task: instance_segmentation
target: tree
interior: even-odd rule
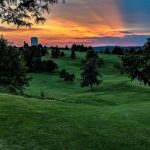
[[[81,74],[82,79],[81,86],[81,87],[90,86],[92,90],[93,86],[93,85],[97,85],[97,86],[101,84],[102,82],[103,81],[98,79],[99,74],[96,61],[95,59],[92,59],[88,61],[82,68],[83,72]]]
[[[64,57],[65,55],[65,54],[62,50],[60,53],[60,57]]]
[[[27,77],[26,73],[27,69],[26,69],[22,53],[17,48],[10,44],[7,40],[2,37],[0,39],[0,86],[3,86],[10,89],[11,90],[15,92],[17,90],[18,90],[22,91],[24,88],[24,86],[28,85],[28,81],[31,79]]]
[[[104,53],[106,54],[110,54],[110,51],[108,47],[106,48]]]
[[[59,50],[58,46],[54,47],[53,46],[51,53],[51,57],[54,58],[59,58],[60,56],[60,48]]]
[[[144,51],[136,52],[136,51],[133,53],[127,53],[122,56],[122,68],[121,68],[123,71],[125,73],[130,77],[132,81],[136,79],[140,81],[141,83],[142,81],[145,85],[149,85],[150,87],[150,39],[148,39],[147,43],[144,45],[143,50]]]
[[[86,61],[88,61],[92,59],[93,59],[97,60],[98,58],[98,53],[94,51],[92,47],[89,47],[87,52],[86,55]]]
[[[17,0],[1,0],[0,3],[0,18],[2,21],[2,23],[5,22],[9,24],[10,23],[15,25],[19,27],[20,26],[25,26],[30,27],[34,24],[30,23],[32,22],[30,21],[34,19],[35,23],[44,23],[46,20],[43,15],[50,12],[50,7],[58,2],[58,0],[19,0],[19,3],[17,3]],[[65,2],[64,0],[62,1]],[[16,3],[15,5],[13,4]]]
[[[33,61],[32,72],[41,72],[42,70],[42,62],[41,57],[35,57]]]
[[[74,81],[75,77],[75,76],[76,75],[67,73],[65,76],[64,80],[71,83],[72,82]]]
[[[60,76],[59,74],[60,78],[65,78],[65,77],[67,73],[65,69],[64,69],[60,71]]]
[[[73,44],[71,48],[71,50],[83,52],[87,52],[88,48],[89,47],[84,46],[83,44],[81,45]]]
[[[76,55],[75,50],[72,49],[71,52],[71,57],[70,55],[71,59],[76,59]]]
[[[112,54],[119,55],[123,55],[124,53],[124,52],[123,48],[119,47],[120,46],[115,46],[112,52]]]
[[[71,51],[78,51],[78,46],[75,44],[73,44],[71,48]]]
[[[73,74],[71,74],[64,69],[60,71],[60,76],[59,74],[60,78],[63,78],[65,80],[63,81],[69,82],[70,82],[70,83],[74,81],[75,77],[75,75]]]
[[[49,61],[42,61],[42,69],[41,67],[42,72],[45,72],[50,73],[54,71],[58,68],[58,65],[51,60],[47,60]]]
[[[47,53],[47,47],[45,45],[44,48],[42,44],[39,44],[36,49],[38,49],[39,53],[40,51],[41,56],[45,56]]]
[[[65,47],[65,50],[69,50],[69,48],[67,44]]]
[[[93,85],[97,85],[97,86],[102,83],[102,80],[100,80],[99,81],[98,76],[103,77],[99,74],[99,70],[98,67],[101,67],[102,63],[103,65],[103,60],[100,58],[99,57],[98,53],[94,51],[92,47],[88,47],[88,50],[86,54],[85,60],[82,60],[83,67],[81,68],[82,72],[81,75],[82,79],[81,83],[81,87],[90,86],[92,90],[93,86]]]

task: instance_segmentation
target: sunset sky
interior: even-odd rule
[[[15,44],[19,46],[23,44],[23,41],[26,41],[30,43],[30,37],[35,36],[39,38],[39,42],[45,45],[70,45],[73,43],[77,43],[95,46],[114,45],[126,46],[137,45],[143,45],[147,38],[150,37],[150,0],[66,0],[65,4],[60,3],[52,8],[52,12],[48,15],[46,15],[47,21],[44,25],[34,25],[31,29],[23,28],[18,29],[11,25],[4,24],[0,24],[0,34],[3,35]]]

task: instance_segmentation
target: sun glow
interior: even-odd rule
[[[65,5],[59,4],[53,7],[51,14],[46,15],[47,21],[45,24],[34,25],[31,29],[23,28],[17,29],[12,26],[4,24],[0,24],[0,34],[2,34],[6,37],[11,41],[18,45],[22,45],[24,41],[30,42],[30,37],[35,36],[39,38],[40,43],[47,45],[62,45],[71,44],[75,42],[79,43],[88,44],[92,44],[96,39],[101,38],[109,38],[111,37],[124,38],[129,35],[140,35],[144,32],[144,35],[150,35],[148,31],[139,32],[140,29],[126,27],[124,18],[122,13],[118,7],[116,0],[93,0],[91,3],[91,0],[68,0]],[[97,43],[98,45],[103,44],[101,43]]]

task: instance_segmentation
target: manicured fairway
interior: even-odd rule
[[[33,74],[33,79],[30,84],[30,85],[25,91],[25,93],[33,97],[40,97],[41,90],[47,99],[28,98],[4,94],[0,94],[0,150],[77,150],[150,150],[150,88],[143,86],[136,81],[132,83],[130,81],[126,76],[122,76],[116,71],[112,67],[114,63],[119,61],[118,56],[108,55],[103,55],[101,56],[104,61],[104,64],[102,68],[103,82],[101,86],[96,88],[92,91],[88,88],[80,88],[80,74],[81,60],[84,56],[84,53],[77,53],[77,60],[73,61],[68,58],[69,54],[64,58],[60,59],[54,61],[59,65],[59,70],[52,75],[46,74]],[[66,83],[60,79],[58,73],[60,69],[65,69],[72,73],[75,73],[76,79],[74,83]]]

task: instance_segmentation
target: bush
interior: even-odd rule
[[[49,61],[44,61],[42,62],[42,66],[41,70],[44,72],[46,72],[50,73],[54,71],[58,68],[57,64],[52,61],[53,60],[47,60]]]
[[[60,76],[59,74],[60,78],[64,79],[64,81],[69,82],[70,82],[70,83],[74,81],[75,77],[75,75],[73,74],[71,74],[65,71],[67,70],[64,69],[60,71]]]
[[[65,69],[64,69],[60,71],[60,76],[59,74],[60,78],[65,78],[65,77],[67,73]]]

